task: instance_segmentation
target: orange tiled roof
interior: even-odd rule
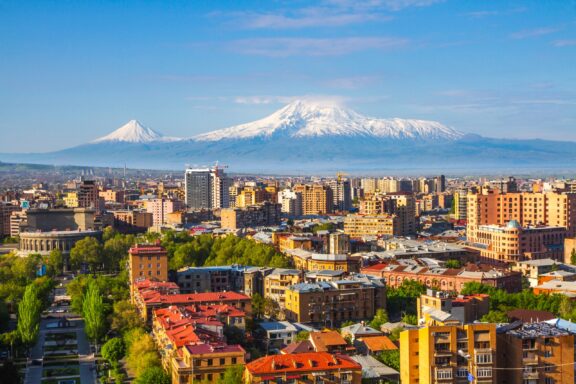
[[[343,337],[336,331],[326,331],[322,332],[310,332],[310,338],[317,352],[326,352],[330,346],[347,346],[347,343]]]
[[[360,370],[361,366],[346,355],[332,354],[325,352],[312,352],[308,353],[277,355],[262,357],[247,364],[246,368],[253,376],[282,374],[285,373],[298,372],[302,373],[307,372],[336,370],[347,369],[355,369]]]
[[[373,337],[362,338],[362,342],[366,345],[369,350],[376,352],[376,351],[391,350],[397,350],[398,348],[390,338],[386,336],[371,336]]]
[[[161,304],[169,304],[182,305],[206,302],[220,302],[244,300],[251,300],[249,296],[235,292],[210,292],[190,294],[181,294],[163,295],[156,292],[143,292],[141,296],[146,304],[152,304],[156,303]]]

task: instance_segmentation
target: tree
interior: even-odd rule
[[[45,262],[48,268],[48,273],[52,276],[56,276],[62,273],[63,271],[64,262],[63,255],[61,251],[57,249],[53,249],[48,256]]]
[[[311,334],[307,331],[303,330],[299,332],[298,332],[296,336],[296,341],[304,341],[309,339],[309,334]]]
[[[86,294],[85,294],[82,306],[85,323],[85,331],[87,336],[97,344],[104,335],[106,330],[106,308],[100,290],[95,281],[90,281],[87,288]]]
[[[244,365],[234,365],[236,366],[228,367],[224,372],[224,376],[218,380],[218,384],[234,384],[241,383],[242,381],[244,370]]]
[[[134,382],[136,384],[170,384],[171,380],[170,376],[159,366],[153,366],[144,369],[140,375],[138,376]]]
[[[405,314],[402,318],[402,322],[403,322],[407,324],[416,325],[418,324],[418,320],[417,315],[411,314]]]
[[[116,337],[108,340],[102,347],[101,353],[104,358],[110,363],[112,367],[116,368],[118,367],[118,363],[125,355],[125,348],[124,341],[120,338]]]
[[[83,239],[78,241],[70,251],[70,263],[76,270],[80,269],[84,264],[90,267],[95,272],[103,263],[103,249],[98,240],[92,237],[86,237]]]
[[[570,258],[570,262],[572,265],[576,265],[576,249],[572,249]]]
[[[451,260],[447,260],[445,264],[446,268],[457,269],[461,268],[462,266],[461,262],[459,260],[453,259],[449,259]]]
[[[132,329],[144,326],[144,323],[135,306],[127,300],[122,300],[114,303],[113,308],[113,312],[111,315],[111,329],[115,330],[122,334]]]
[[[384,364],[396,370],[400,370],[400,353],[398,349],[394,350],[385,350],[380,353],[377,357],[378,360]]]
[[[37,339],[39,332],[40,317],[42,308],[41,300],[38,297],[38,292],[36,286],[31,284],[26,287],[23,298],[18,307],[18,320],[17,329],[19,338],[25,346],[31,346]]]
[[[0,334],[8,329],[9,321],[10,317],[8,308],[6,304],[3,300],[0,300]]]
[[[385,310],[381,308],[377,310],[375,315],[371,322],[370,321],[369,326],[377,330],[380,330],[382,325],[388,322],[388,316]]]
[[[495,323],[508,323],[509,321],[507,315],[503,312],[496,310],[491,310],[487,313],[489,314],[484,315],[481,319],[482,322]]]
[[[126,366],[132,371],[137,378],[143,373],[146,368],[156,366],[160,366],[160,360],[156,350],[155,344],[151,336],[142,329],[136,328],[126,333],[124,339],[128,353],[126,357]]]
[[[254,318],[259,319],[264,315],[264,298],[258,293],[253,293],[251,301],[252,313],[254,317]]]
[[[280,308],[279,304],[273,299],[268,297],[264,299],[264,311],[266,315],[270,318],[277,318],[280,312]]]

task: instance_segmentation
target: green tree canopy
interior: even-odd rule
[[[144,369],[140,375],[136,379],[134,382],[136,384],[170,384],[171,380],[170,376],[159,366],[152,366]],[[235,383],[240,383],[239,381]]]
[[[48,270],[48,274],[51,276],[56,276],[62,273],[64,265],[64,260],[63,255],[61,251],[57,249],[53,249],[45,260],[46,265]]]
[[[380,308],[381,309],[377,309],[376,313],[373,319],[370,321],[369,326],[375,329],[380,331],[382,325],[388,322],[388,315],[385,310]]]
[[[124,341],[120,338],[116,337],[108,340],[103,346],[101,351],[102,355],[113,367],[117,367],[119,362],[125,355],[125,348]]]
[[[107,327],[106,320],[106,307],[103,301],[100,289],[95,281],[90,281],[85,294],[82,306],[83,311],[82,312],[84,318],[86,335],[97,343],[104,336]]]
[[[19,337],[23,344],[30,346],[35,342],[38,336],[39,332],[40,317],[42,308],[42,304],[38,294],[38,290],[34,284],[31,284],[26,287],[22,300],[18,306],[18,320],[17,329]]]
[[[380,353],[377,357],[378,360],[384,364],[398,371],[400,370],[400,351],[398,350],[385,350]]]
[[[113,312],[111,315],[111,329],[119,332],[123,334],[128,331],[135,328],[140,328],[144,326],[144,323],[135,306],[128,300],[122,300],[116,301],[113,305]]]
[[[87,237],[78,241],[70,251],[70,262],[73,268],[79,270],[83,264],[87,264],[93,272],[95,271],[103,266],[104,260],[103,248],[97,239],[91,237]]]
[[[218,384],[235,384],[242,383],[242,379],[244,371],[244,365],[236,365],[235,366],[229,367],[225,370],[224,375],[220,380],[219,378]]]

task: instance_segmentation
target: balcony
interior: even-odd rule
[[[523,379],[526,380],[538,380],[539,378],[539,373],[537,372],[523,372]]]
[[[435,350],[434,352],[434,356],[437,357],[451,357],[453,353],[449,350]]]
[[[538,363],[538,358],[536,354],[529,354],[528,356],[524,357],[523,358],[522,363],[523,361],[523,365],[537,365]]]
[[[437,381],[448,380],[452,380],[453,378],[453,369],[451,368],[436,368],[435,373],[435,378]]]

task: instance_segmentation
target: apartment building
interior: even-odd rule
[[[412,194],[400,193],[395,194],[376,194],[367,199],[360,200],[360,214],[368,216],[391,215],[396,215],[399,219],[399,234],[404,235],[414,234],[416,231],[416,200]]]
[[[237,229],[253,227],[272,226],[280,224],[281,220],[281,205],[277,203],[264,202],[264,203],[257,205],[253,205],[242,208],[226,208],[221,210],[221,224],[222,228],[231,229]]]
[[[128,250],[129,271],[130,285],[137,281],[146,279],[160,281],[168,281],[168,259],[167,252],[163,247],[158,244],[137,244]]]
[[[498,367],[503,368],[498,373],[498,382],[502,384],[571,384],[575,383],[574,368],[574,335],[567,331],[558,328],[550,324],[543,322],[539,323],[521,324],[515,323],[498,329],[497,342],[498,346],[497,361]]]
[[[113,213],[114,218],[114,228],[119,230],[128,232],[133,231],[144,231],[153,226],[153,215],[152,213],[139,210],[115,210],[107,212]]]
[[[468,245],[472,248],[478,250],[481,258],[485,261],[509,263],[515,263],[528,260],[533,260],[550,258],[560,261],[564,259],[564,242],[567,232],[565,227],[537,226],[522,227],[517,220],[512,220],[504,226],[498,225],[481,225],[477,226],[473,238],[469,238]]]
[[[264,297],[273,299],[279,304],[281,309],[285,307],[286,291],[289,287],[299,283],[303,277],[302,271],[295,269],[286,269],[276,268],[271,273],[264,277]]]
[[[464,324],[471,323],[478,320],[489,312],[490,308],[490,301],[489,296],[485,294],[469,295],[464,296],[442,291],[438,291],[430,288],[417,299],[417,314],[420,324],[431,325],[444,325],[448,323]]]
[[[385,283],[380,279],[363,275],[355,275],[351,277],[335,281],[326,281],[314,283],[301,283],[289,286],[284,295],[285,303],[285,315],[287,320],[305,323],[315,323],[333,327],[348,320],[357,321],[373,318],[378,308],[386,308]]]
[[[375,236],[380,236],[384,235],[393,236],[403,236],[401,219],[399,216],[386,214],[386,215],[369,216],[359,215],[349,215],[344,218],[344,233],[352,237]]]
[[[325,215],[333,212],[333,191],[329,186],[317,184],[311,185],[302,184],[294,186],[293,191],[302,195],[302,215]]]
[[[146,211],[152,214],[152,222],[154,227],[159,227],[167,223],[169,214],[175,212],[179,211],[184,208],[184,204],[180,201],[176,200],[161,198],[156,199],[151,199],[146,201],[145,204]]]
[[[465,325],[430,326],[404,331],[400,333],[400,366],[401,382],[405,384],[468,383],[472,381],[479,384],[500,383],[496,366],[497,337],[495,324],[469,324]],[[474,378],[470,381],[469,374]]]
[[[568,237],[576,237],[576,193],[559,193],[555,192],[535,193],[500,193],[496,190],[483,188],[482,192],[477,194],[471,193],[467,195],[467,236],[469,241],[476,242],[476,233],[480,225],[505,225],[515,219],[522,227],[542,225],[553,227],[566,227]]]
[[[246,357],[246,351],[239,345],[215,344],[188,344],[181,349],[181,354],[172,359],[171,373],[172,377],[172,383],[184,384],[205,383],[217,383],[224,375],[226,369],[239,365],[245,365]]]

